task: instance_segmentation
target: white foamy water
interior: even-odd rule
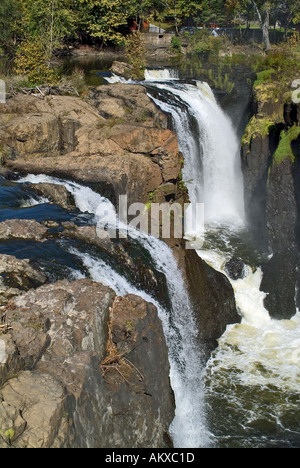
[[[145,69],[145,80],[153,82],[155,81],[162,82],[169,81],[178,80],[178,71],[175,69]],[[122,83],[123,84],[129,84],[140,83],[131,79],[126,79],[119,75],[112,73],[110,77],[104,77],[106,81],[110,84]]]
[[[139,242],[150,254],[157,269],[165,275],[172,304],[172,311],[167,311],[144,291],[138,290],[103,261],[76,250],[72,250],[82,261],[93,279],[113,288],[119,295],[136,294],[155,304],[158,309],[169,351],[171,385],[175,395],[176,407],[176,414],[170,430],[175,446],[183,448],[206,447],[210,446],[210,435],[206,428],[205,420],[204,395],[203,379],[201,373],[203,371],[202,356],[197,340],[197,329],[183,279],[171,250],[165,243],[151,236],[147,236],[130,226],[119,223],[119,228],[126,228],[131,238]],[[99,220],[98,214],[106,211],[105,223],[116,223],[117,217],[114,206],[106,199],[89,188],[78,184],[43,175],[29,175],[18,182],[23,183],[52,183],[65,186],[74,196],[77,207],[83,212],[94,214],[96,224]]]
[[[20,207],[23,208],[28,208],[42,204],[46,204],[49,203],[49,199],[48,199],[45,197],[40,196],[35,198],[34,197],[30,197],[28,200],[24,200],[24,201],[20,203]]]
[[[188,188],[191,202],[196,203],[205,203],[205,220],[206,224],[214,223],[228,225],[244,223],[243,181],[240,157],[240,144],[232,123],[217,103],[208,84],[199,82],[195,86],[187,84],[180,84],[158,83],[152,82],[156,88],[162,90],[165,97],[168,92],[172,99],[151,98],[163,111],[171,113],[174,127],[178,136],[180,149],[184,155],[185,165],[183,172],[183,176]]]
[[[148,81],[158,81],[163,82],[171,80],[178,80],[178,70],[174,69],[146,69],[145,72],[145,80]]]
[[[122,83],[125,84],[136,83],[132,80],[127,80],[124,78],[120,76],[113,73],[112,73],[110,77],[104,77],[105,80],[110,84]]]
[[[244,278],[235,281],[228,277],[224,268],[226,261],[230,259],[219,252],[209,251],[199,251],[199,255],[212,267],[226,275],[232,284],[235,294],[236,303],[242,317],[241,324],[229,326],[225,333],[219,341],[219,348],[208,364],[208,368],[214,372],[227,369],[229,371],[233,368],[240,369],[239,380],[245,385],[258,385],[263,386],[272,385],[293,391],[299,391],[300,379],[300,314],[299,310],[291,320],[273,320],[264,306],[265,293],[260,290],[262,278],[262,271],[258,268],[253,271],[250,266],[246,266]],[[261,374],[259,364],[266,371]]]

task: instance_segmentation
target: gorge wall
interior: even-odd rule
[[[245,182],[245,196],[246,208],[250,225],[256,232],[257,238],[264,249],[268,250],[271,257],[263,266],[264,274],[261,289],[268,294],[265,300],[265,306],[273,317],[278,319],[291,318],[295,313],[295,300],[299,307],[299,296],[298,292],[299,278],[299,197],[300,177],[299,168],[300,134],[300,106],[292,101],[293,90],[279,89],[277,84],[268,83],[254,85],[253,98],[253,116],[249,123],[242,141],[242,159]]]

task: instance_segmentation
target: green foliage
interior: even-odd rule
[[[52,49],[58,48],[61,46],[63,39],[73,34],[75,30],[76,15],[75,11],[71,8],[72,3],[71,0],[22,0],[23,4],[22,18],[23,20],[23,29],[25,37],[33,40],[37,39],[43,42],[44,46],[51,45]]]
[[[127,20],[131,10],[130,2],[127,0],[79,0],[80,4],[81,19],[80,20],[80,27],[93,37],[101,40],[105,44],[109,42],[119,44],[123,38],[120,28],[127,25]]]
[[[277,165],[282,163],[287,157],[294,163],[295,157],[292,148],[292,142],[296,141],[300,136],[300,128],[295,125],[287,131],[282,131],[279,144],[273,158],[273,164]]]
[[[225,14],[226,12],[224,2],[223,0],[203,0],[201,3],[201,10],[200,19],[201,23],[205,26],[209,26],[211,24],[216,24],[220,26],[224,25],[225,21]]]
[[[42,44],[37,41],[32,42],[30,41],[24,41],[18,48],[15,60],[15,72],[19,75],[26,76],[30,84],[34,85],[47,83],[52,84],[56,81],[56,77],[54,71],[50,66],[46,64],[45,57],[45,50]]]
[[[219,37],[215,37],[211,36],[209,30],[204,29],[198,31],[190,38],[188,50],[192,54],[208,55],[210,54],[214,55],[218,55],[223,45],[223,38]]]
[[[172,50],[176,52],[180,52],[182,46],[180,38],[178,36],[174,36],[172,37],[171,46]]]
[[[6,441],[10,444],[11,444],[15,436],[15,430],[12,428],[7,429],[9,430],[4,431],[0,430],[0,436]]]
[[[276,70],[272,68],[271,69],[265,70],[262,71],[257,73],[257,79],[254,84],[254,86],[258,86],[261,84],[272,81],[275,73],[276,73]]]
[[[15,47],[17,38],[17,34],[20,28],[21,12],[20,4],[18,0],[1,0],[0,5],[0,45],[6,53],[12,55]]]
[[[126,49],[126,55],[129,63],[132,67],[133,72],[132,73],[132,78],[136,80],[144,80],[144,73],[146,66],[146,49],[145,44],[142,35],[139,31],[128,36],[125,43]]]
[[[256,137],[257,136],[265,137],[269,135],[270,129],[274,125],[274,121],[269,117],[261,118],[259,119],[255,116],[253,116],[246,128],[245,133],[242,139],[242,145],[246,145],[246,144],[250,145],[251,143],[252,138]]]
[[[298,44],[296,40],[295,44],[290,42],[287,45],[271,51],[265,56],[258,57],[253,65],[253,70],[257,72],[257,80],[256,85],[266,82],[275,81],[282,84],[291,83],[294,78],[298,78],[300,73],[300,68],[299,55],[297,51]]]

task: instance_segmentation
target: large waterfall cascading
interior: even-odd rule
[[[155,304],[162,322],[165,336],[169,350],[169,357],[171,369],[170,378],[176,401],[176,414],[170,430],[175,446],[183,448],[206,447],[210,445],[210,435],[206,428],[205,420],[204,393],[203,381],[201,373],[204,371],[201,351],[196,341],[197,329],[181,273],[171,250],[165,243],[153,237],[141,233],[130,225],[126,226],[119,221],[119,228],[126,229],[130,237],[140,243],[150,254],[158,270],[165,274],[172,305],[172,312],[165,310],[158,302],[145,292],[137,289],[102,260],[93,257],[89,254],[80,252],[74,248],[69,251],[80,258],[94,280],[102,283],[114,289],[119,295],[136,294]],[[117,216],[114,206],[106,199],[88,187],[78,184],[43,175],[30,175],[18,181],[22,183],[49,183],[63,185],[73,194],[77,207],[83,212],[87,212],[95,216],[95,224],[99,222],[98,214],[106,211],[105,223],[115,224]]]
[[[197,203],[204,203],[205,211],[205,221],[208,225],[212,223],[223,224],[243,224],[244,220],[243,178],[241,169],[239,141],[230,120],[217,103],[209,86],[205,83],[198,82],[196,86],[185,84],[175,84],[171,86],[167,83],[156,83],[154,87],[172,95],[172,100],[152,98],[163,111],[171,113],[181,149],[185,157],[184,178],[188,187],[191,202]],[[178,105],[174,97],[179,99],[182,103]]]

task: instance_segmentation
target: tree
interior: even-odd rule
[[[143,12],[148,1],[112,0],[79,0],[80,4],[80,10],[81,14],[80,27],[92,37],[96,38],[102,41],[103,45],[109,42],[117,44],[124,40],[124,33],[123,29],[128,26],[128,20],[130,17],[134,17]]]
[[[215,24],[220,25],[224,24],[226,15],[225,4],[223,0],[203,0],[201,7],[201,21],[203,25],[207,26],[210,24]]]
[[[21,18],[21,9],[18,0],[1,0],[0,5],[0,45],[8,55],[13,55],[15,46],[17,42],[17,36],[19,29],[19,25]]]
[[[270,24],[270,18],[272,14],[275,14],[276,19],[276,12],[281,11],[284,9],[288,12],[287,29],[293,21],[297,21],[298,14],[300,17],[300,4],[299,0],[289,0],[285,1],[279,0],[270,0],[266,1],[260,0],[245,0],[249,3],[247,4],[251,3],[253,7],[259,22],[263,35],[263,41],[265,44],[266,50],[270,50],[271,46],[270,38],[269,34]]]
[[[287,35],[287,32],[291,25],[295,25],[299,24],[300,20],[300,4],[299,0],[287,0],[289,1],[284,1],[280,2],[280,5],[278,9],[279,10],[278,12],[281,23],[285,30],[285,34]]]
[[[262,30],[263,36],[263,41],[265,44],[266,50],[270,50],[271,46],[269,31],[270,27],[270,16],[272,8],[273,5],[274,7],[274,2],[270,1],[261,1],[251,0],[257,15],[261,30]]]
[[[126,40],[126,54],[128,61],[132,68],[132,78],[135,80],[144,80],[144,74],[146,66],[146,49],[144,40],[140,31],[138,31],[130,34]]]
[[[64,39],[73,34],[75,29],[75,10],[72,8],[74,1],[70,0],[14,0],[18,2],[22,17],[22,22],[19,26],[19,38],[16,50],[15,70],[17,74],[26,75],[31,84],[44,82],[51,83],[55,81],[55,74],[51,66],[54,51],[62,47]]]
[[[15,72],[19,75],[26,76],[29,83],[33,85],[36,84],[42,84],[46,83],[51,84],[55,83],[56,77],[54,71],[45,61],[45,50],[41,42],[25,40],[18,48],[15,59]]]
[[[45,49],[46,58],[50,64],[54,50],[59,49],[62,45],[65,38],[72,35],[75,31],[76,17],[76,13],[72,6],[71,0],[20,0],[22,4],[23,30],[25,39],[29,41],[39,41]]]
[[[225,6],[226,8],[226,15],[228,23],[232,23],[237,25],[241,28],[244,23],[248,29],[251,20],[253,20],[253,14],[254,12],[252,3],[248,1],[244,0],[226,0]]]

